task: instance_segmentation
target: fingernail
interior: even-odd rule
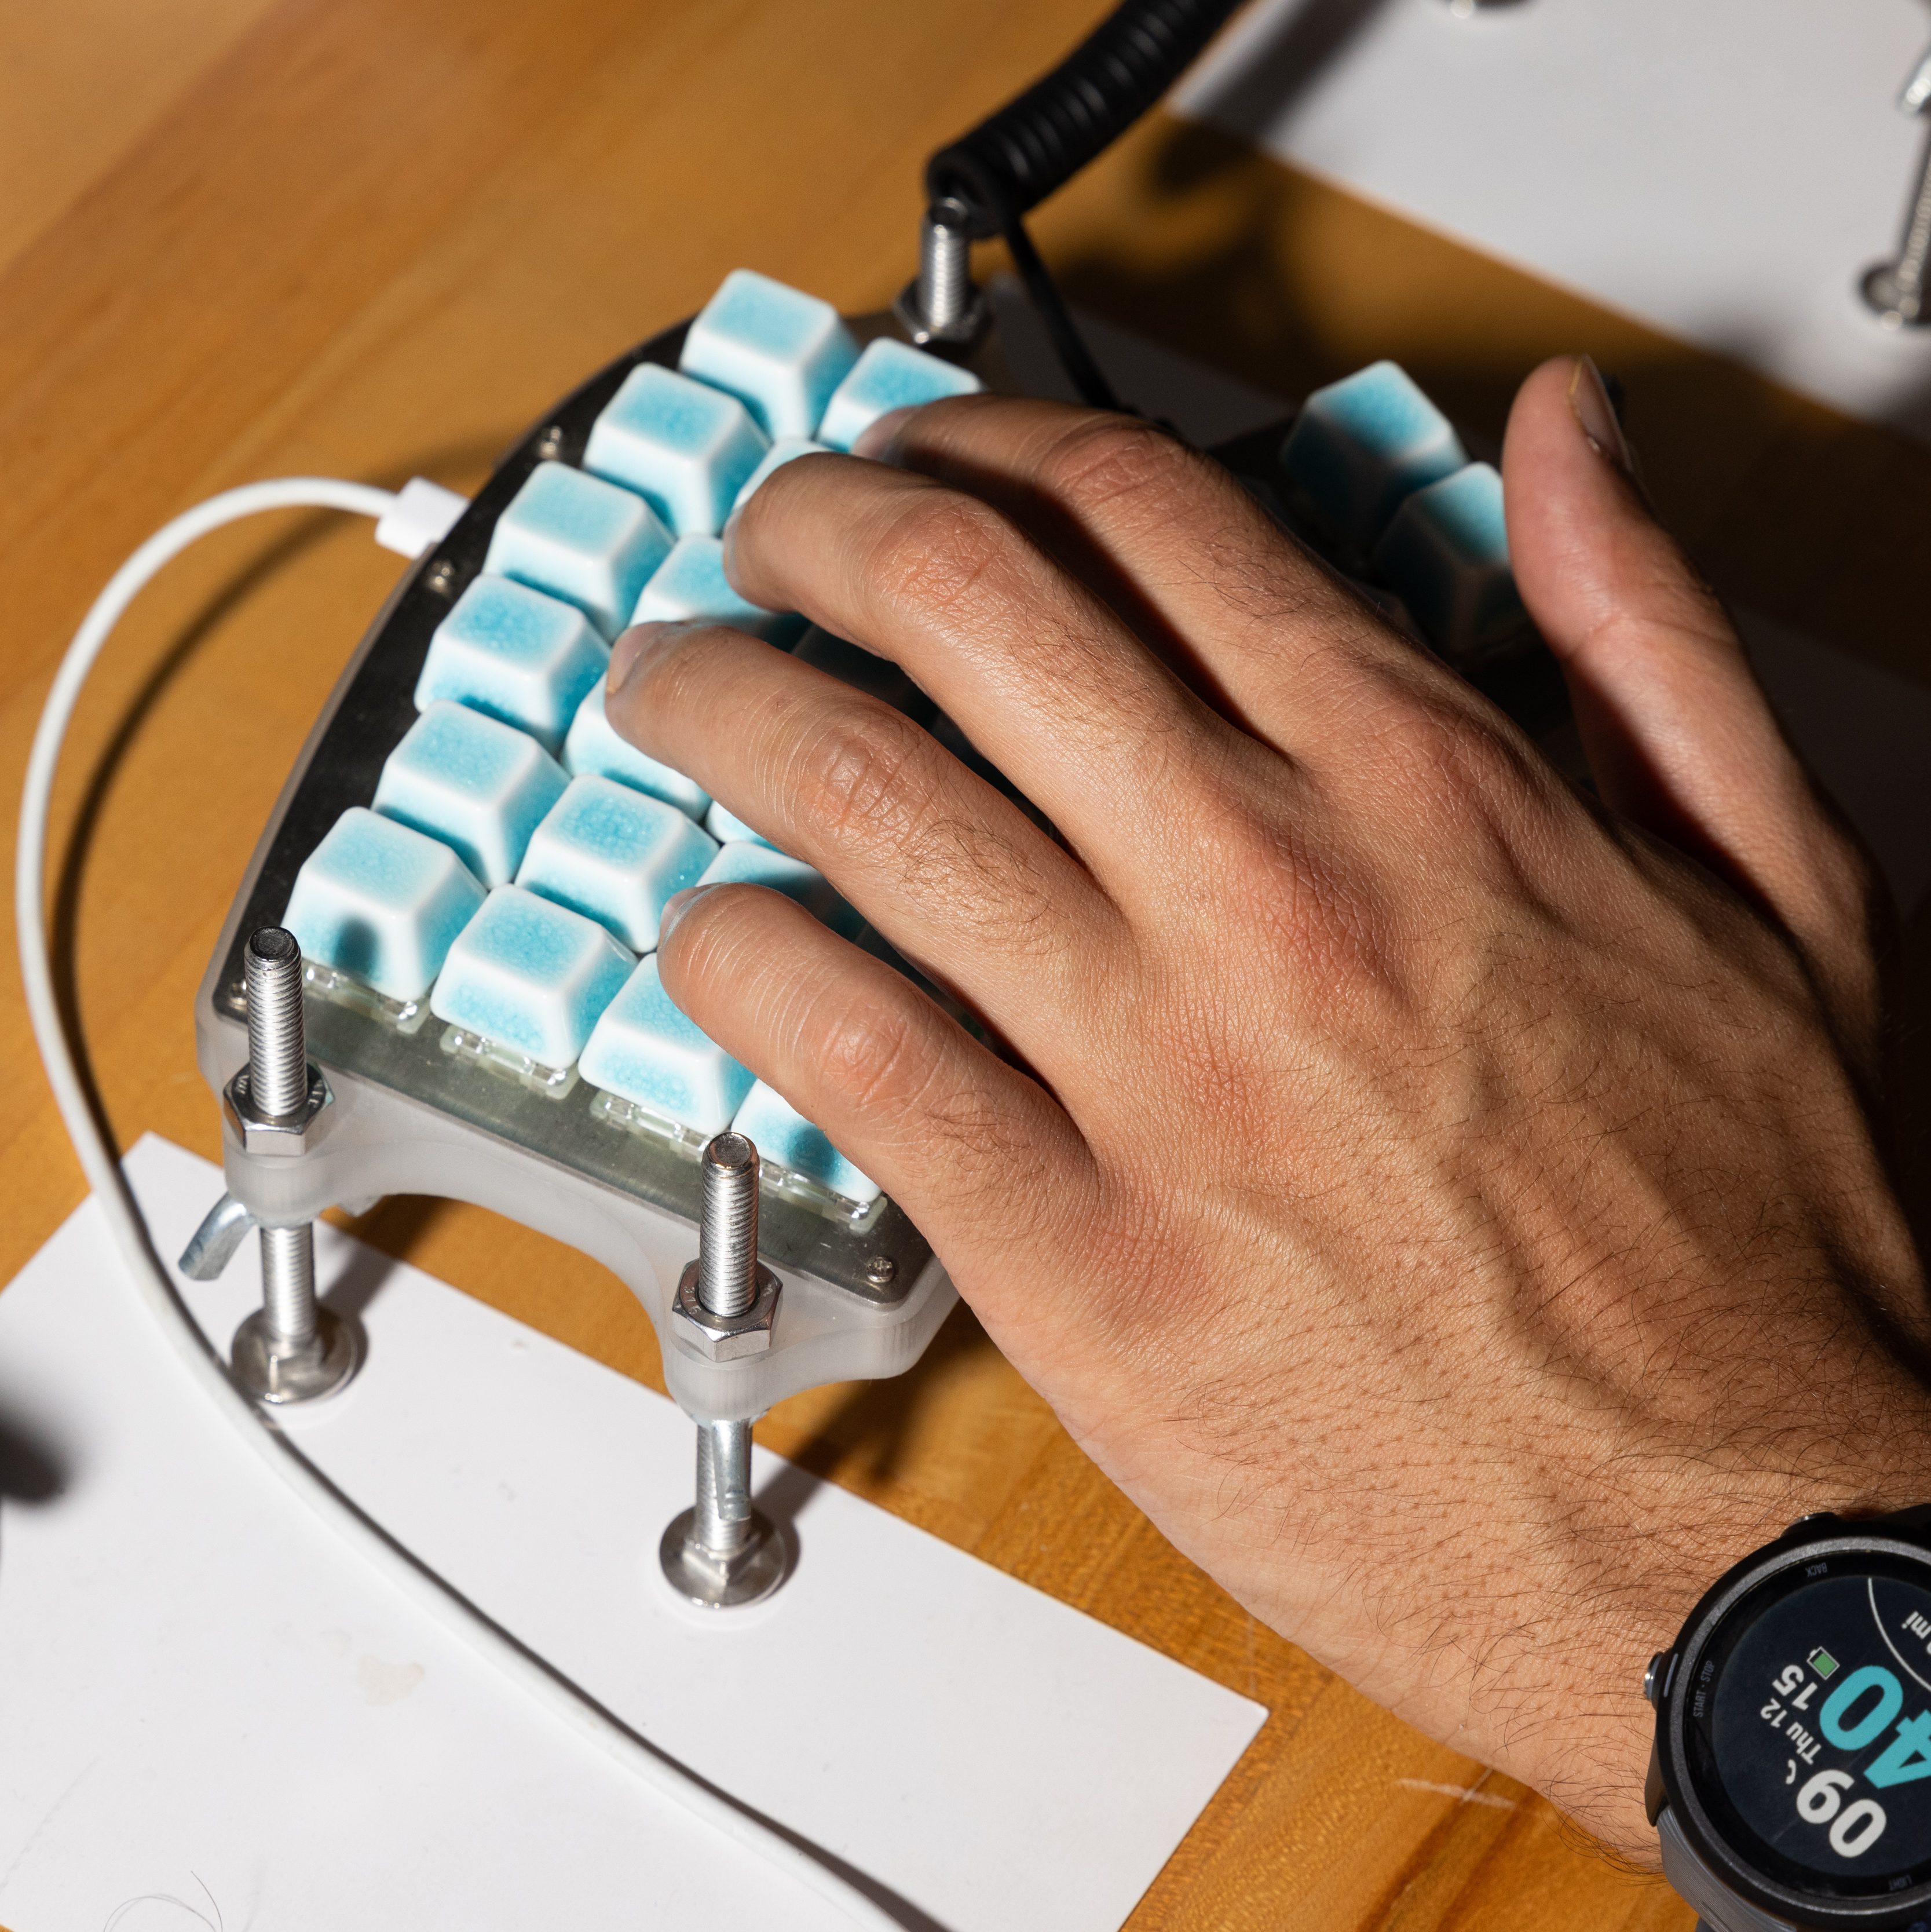
[[[1579,356],[1568,390],[1569,404],[1583,436],[1593,450],[1632,482],[1636,478],[1633,452],[1617,417],[1600,373],[1591,356]]]
[[[875,420],[863,430],[851,446],[854,454],[874,460],[889,460],[889,452],[901,430],[916,412],[914,407],[909,406],[892,410]]]
[[[716,888],[712,886],[700,885],[686,888],[673,895],[666,903],[660,922],[658,943],[660,950],[668,941],[674,929],[700,896]]]
[[[605,680],[607,697],[617,693],[670,626],[664,622],[651,621],[633,626],[621,634],[613,646]]]

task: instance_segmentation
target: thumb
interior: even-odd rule
[[[1587,356],[1546,362],[1525,381],[1512,410],[1502,461],[1512,562],[1525,605],[1564,668],[1585,749],[1604,801],[1618,812],[1703,861],[1777,917],[1805,954],[1850,1043],[1861,1048],[1876,1023],[1876,981],[1871,940],[1880,902],[1868,861],[1785,740],[1723,607],[1651,512],[1636,478],[1634,460],[1594,364]]]

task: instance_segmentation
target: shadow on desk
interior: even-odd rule
[[[1624,383],[1631,434],[1658,509],[1723,593],[1810,636],[1931,686],[1931,614],[1912,564],[1931,528],[1931,448],[1785,392],[1734,360],[1684,344],[1287,166],[1217,129],[1157,116],[1039,214],[1041,235],[1068,295],[1081,307],[1276,395],[1295,398],[1381,356],[1396,358],[1475,440],[1498,446],[1516,388],[1537,363],[1558,352],[1585,351]],[[1292,85],[1293,62],[1270,85]]]

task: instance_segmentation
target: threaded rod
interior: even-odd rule
[[[697,1433],[696,1508],[691,1533],[692,1540],[706,1555],[719,1560],[728,1559],[743,1550],[751,1538],[753,1525],[750,1491],[750,1456],[752,1425],[748,1421],[700,1423]]]
[[[932,202],[922,221],[918,303],[925,327],[940,337],[959,327],[968,313],[974,292],[970,277],[968,214],[962,203],[948,196]]]
[[[250,1098],[262,1113],[279,1120],[295,1114],[306,1105],[309,1088],[301,950],[293,935],[281,928],[267,928],[252,934],[244,954]]]
[[[308,1347],[316,1338],[316,1315],[312,1223],[288,1227],[263,1227],[259,1229],[264,1312],[277,1348],[293,1352]]]
[[[703,1186],[697,1294],[699,1304],[707,1313],[728,1318],[742,1315],[752,1306],[757,1292],[757,1250],[759,1227],[759,1157],[754,1144],[744,1136],[727,1132],[714,1137],[706,1147],[701,1161]]]

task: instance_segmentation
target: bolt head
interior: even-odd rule
[[[672,1330],[685,1345],[713,1362],[727,1361],[769,1351],[782,1285],[775,1274],[760,1264],[758,1268],[758,1292],[750,1307],[740,1316],[718,1316],[704,1310],[697,1298],[698,1263],[694,1259],[682,1270],[672,1308]]]
[[[875,1289],[882,1290],[890,1287],[898,1276],[897,1262],[889,1256],[874,1255],[868,1259],[864,1270],[864,1278],[868,1286]]]
[[[360,1330],[325,1307],[317,1309],[316,1337],[304,1348],[292,1351],[278,1342],[262,1309],[255,1310],[237,1329],[231,1347],[231,1369],[236,1381],[254,1400],[273,1407],[290,1406],[325,1399],[343,1389],[355,1375],[363,1357]]]
[[[224,1123],[229,1137],[249,1154],[275,1158],[294,1157],[310,1150],[323,1130],[323,1117],[333,1095],[320,1070],[310,1064],[307,1100],[301,1112],[283,1117],[268,1116],[253,1106],[247,1067],[242,1067],[222,1091]]]

